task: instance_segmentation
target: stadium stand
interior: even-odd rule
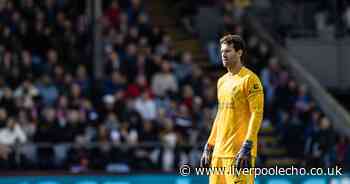
[[[0,1],[0,59],[1,66],[0,87],[0,143],[11,148],[6,160],[0,160],[0,169],[5,170],[68,170],[74,172],[103,170],[111,172],[160,171],[171,172],[184,163],[198,164],[200,154],[199,149],[206,140],[216,111],[216,71],[207,71],[202,62],[203,57],[193,40],[184,42],[173,41],[185,35],[173,36],[172,29],[157,26],[162,19],[152,23],[148,6],[143,0],[117,0],[103,1],[103,15],[100,20],[103,27],[103,47],[104,77],[101,84],[97,84],[92,75],[91,38],[91,28],[85,10],[85,1],[51,0],[41,1],[29,0],[17,1]],[[281,65],[270,48],[239,22],[229,16],[234,10],[227,4],[224,18],[226,25],[222,31],[242,33],[247,41],[249,52],[249,67],[259,73],[265,88],[266,100],[265,118],[262,129],[260,166],[268,166],[285,161],[285,165],[295,163],[309,167],[319,164],[322,168],[338,164],[349,166],[349,161],[346,157],[350,150],[347,138],[336,134],[332,128],[332,124],[322,113],[308,94],[307,87],[298,85],[286,68]],[[186,17],[183,22],[194,38],[198,36]],[[184,50],[186,43],[192,43],[196,46]],[[182,16],[187,16],[188,12],[184,12]],[[204,3],[221,3],[209,1]]]
[[[216,39],[221,35],[227,33],[232,33],[243,34],[248,46],[248,61],[247,66],[255,71],[260,75],[265,91],[265,96],[266,106],[263,125],[261,132],[261,166],[272,166],[276,165],[285,166],[296,165],[308,167],[331,167],[335,165],[341,165],[345,168],[348,168],[348,161],[344,160],[343,154],[348,151],[348,138],[335,132],[330,121],[322,112],[308,92],[307,86],[298,84],[290,72],[287,67],[281,65],[279,60],[270,46],[261,39],[242,21],[240,11],[248,11],[240,6],[229,1],[223,1],[215,4],[223,9],[221,16],[224,27],[216,32]],[[219,63],[218,59],[220,56],[218,52],[218,45],[210,45],[214,43],[209,40],[208,52],[213,63]],[[204,3],[198,3],[196,9],[202,9],[199,11],[204,11],[205,7],[213,6],[213,2],[206,2]],[[181,10],[181,2],[173,2],[180,6],[179,10]],[[195,15],[187,18],[193,20]],[[189,25],[183,24],[184,29]],[[322,1],[319,6],[325,5]],[[199,16],[202,13],[198,12]],[[197,18],[196,20],[202,21]]]

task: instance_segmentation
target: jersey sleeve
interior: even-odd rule
[[[254,76],[249,76],[249,77],[245,84],[244,88],[244,92],[248,101],[250,114],[248,130],[245,140],[249,140],[253,141],[256,140],[257,135],[260,128],[263,116],[264,97],[262,84],[257,76],[253,75]]]
[[[216,137],[217,133],[217,124],[216,126],[217,122],[216,124],[217,121],[215,120],[212,126],[212,129],[209,137],[207,142],[208,144],[209,145],[214,146],[215,144]]]
[[[217,122],[216,124],[218,117],[219,112],[220,110],[218,105],[218,108],[216,116],[212,126],[211,132],[207,142],[208,144],[213,146],[215,143],[217,132]],[[217,83],[217,91],[218,91],[223,79],[221,78],[220,78]]]

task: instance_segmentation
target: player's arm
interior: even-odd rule
[[[251,115],[248,123],[248,130],[246,135],[245,140],[238,154],[238,156],[236,162],[236,167],[250,167],[251,165],[251,150],[254,144],[258,144],[256,143],[258,134],[261,124],[263,116],[263,110],[264,98],[263,89],[260,80],[255,76],[249,78],[245,86],[245,93],[249,104],[249,108]]]
[[[210,165],[211,158],[215,143],[217,134],[217,124],[219,111],[220,111],[219,107],[218,105],[218,110],[214,121],[212,127],[210,135],[206,144],[204,148],[200,163],[201,168],[202,167],[206,167]],[[220,79],[218,80],[217,89],[219,89],[220,83],[221,85]]]
[[[209,144],[209,147],[214,147],[215,142],[217,133],[217,125],[216,121],[217,122],[216,118],[212,126],[212,129],[209,137],[207,143],[208,146]]]
[[[257,138],[258,134],[261,124],[263,118],[264,98],[263,89],[262,85],[260,81],[257,77],[252,77],[248,82],[248,86],[247,97],[249,105],[249,109],[251,113],[251,114],[249,122],[248,131],[245,140],[247,141],[251,141],[254,143],[252,144],[256,144],[258,143],[252,141],[256,141],[257,141],[256,136]]]
[[[216,117],[212,127],[210,135],[206,144],[204,148],[200,163],[200,166],[203,167],[208,167],[210,164],[215,143],[217,132],[217,119],[218,115],[216,115]]]

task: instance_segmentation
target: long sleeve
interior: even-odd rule
[[[216,124],[217,115],[216,118],[213,124],[211,132],[207,142],[209,145],[214,146],[216,138],[217,132],[217,124],[216,126],[217,122]]]
[[[213,123],[211,132],[207,142],[210,145],[214,145],[216,140],[217,134],[217,124],[220,112],[219,106],[217,112],[215,119]],[[222,81],[220,78],[217,83],[217,93],[219,89],[219,87],[222,83]],[[219,100],[219,97],[218,98]]]
[[[255,141],[259,131],[263,117],[263,113],[264,99],[263,89],[260,81],[257,76],[253,76],[248,79],[248,80],[246,84],[246,88],[245,90],[249,105],[249,108],[251,115],[249,120],[249,124],[247,134],[245,138],[245,140],[249,140],[254,142]]]

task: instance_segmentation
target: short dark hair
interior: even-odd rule
[[[244,52],[245,50],[245,43],[241,36],[239,35],[228,34],[224,36],[220,39],[220,44],[225,44],[233,46],[233,47],[236,51],[241,50]]]

